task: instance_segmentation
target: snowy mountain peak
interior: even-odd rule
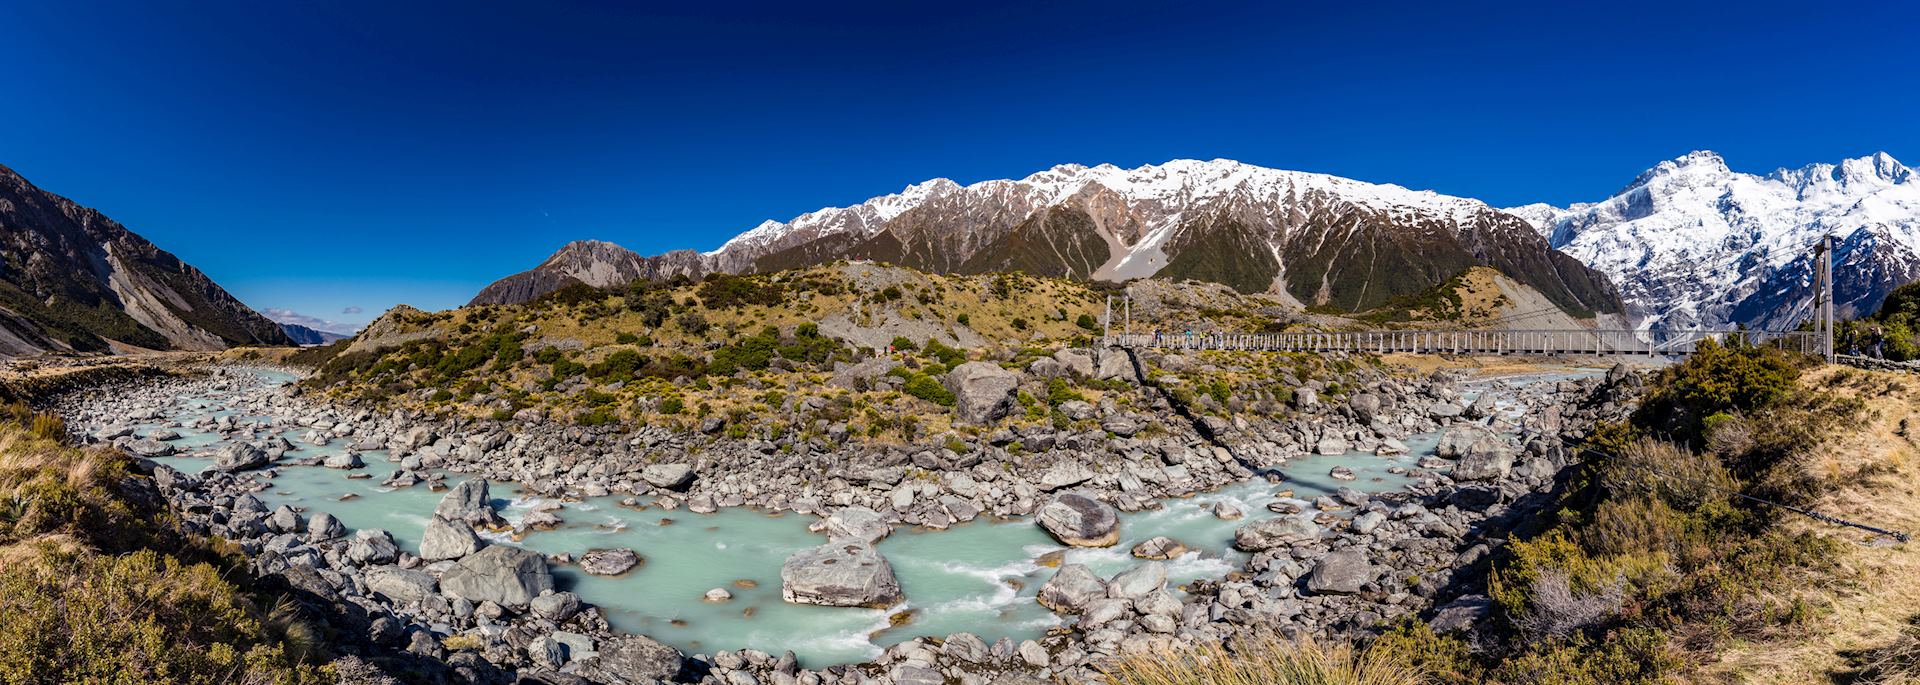
[[[1685,184],[1711,183],[1732,173],[1722,157],[1716,152],[1701,150],[1691,152],[1675,159],[1663,161],[1638,176],[1622,193],[1654,183],[1663,179]]]
[[[1534,204],[1504,210],[1528,221],[1556,247],[1608,275],[1621,289],[1623,298],[1647,328],[1681,330],[1744,324],[1759,328],[1786,328],[1797,324],[1807,307],[1811,246],[1827,233],[1840,239],[1839,259],[1854,266],[1839,273],[1837,299],[1844,309],[1862,313],[1876,307],[1889,289],[1920,276],[1920,185],[1914,172],[1884,152],[1855,159],[1777,170],[1765,176],[1730,171],[1718,154],[1702,151],[1657,164],[1612,198],[1563,208]]]

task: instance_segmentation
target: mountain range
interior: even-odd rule
[[[1608,199],[1561,208],[1537,203],[1506,210],[1530,221],[1556,248],[1601,271],[1619,286],[1630,313],[1648,330],[1680,330],[1736,324],[1771,330],[1791,328],[1810,313],[1814,267],[1812,247],[1826,234],[1834,237],[1836,315],[1848,317],[1872,312],[1893,288],[1920,278],[1920,175],[1885,153],[1757,175],[1731,171],[1719,154],[1701,151],[1657,164]]]
[[[679,251],[643,258],[605,243],[571,243],[540,266],[495,283],[476,296],[474,303],[524,301],[574,282],[780,270],[841,259],[878,260],[933,272],[969,274],[1017,270],[1039,275],[1114,281],[1136,278],[1191,279],[1225,284],[1243,292],[1275,292],[1305,307],[1355,312],[1427,290],[1472,266],[1490,266],[1543,293],[1555,306],[1587,316],[1621,312],[1622,304],[1604,276],[1554,249],[1527,221],[1479,201],[1319,174],[1276,170],[1225,160],[1179,160],[1131,169],[1063,165],[1017,180],[992,180],[966,185],[939,178],[849,207],[820,209],[785,222],[766,221],[710,252]]]
[[[1920,278],[1920,175],[1885,153],[1757,175],[1732,171],[1718,154],[1700,151],[1656,164],[1606,200],[1560,207],[1539,203],[1497,210],[1481,201],[1318,174],[1269,169],[1226,160],[1183,160],[1131,169],[1063,165],[1017,180],[994,180],[965,185],[939,178],[848,207],[820,209],[783,222],[766,221],[709,252],[678,251],[646,258],[604,242],[570,244],[539,267],[490,286],[475,302],[521,302],[575,281],[601,285],[648,278],[775,270],[839,259],[871,259],[953,274],[1017,269],[1043,275],[1113,280],[1150,276],[1220,282],[1245,292],[1274,292],[1308,307],[1355,312],[1428,287],[1473,265],[1488,265],[1531,286],[1560,308],[1581,314],[1621,312],[1650,332],[1743,326],[1775,330],[1795,327],[1810,311],[1813,252],[1822,234],[1834,236],[1837,308],[1842,316],[1871,312],[1892,288]]]
[[[135,349],[178,350],[213,350],[235,345],[285,345],[293,343],[281,327],[235,299],[203,273],[96,211],[40,189],[9,168],[0,165],[0,357],[51,351],[102,352]]]
[[[637,280],[779,270],[844,259],[883,261],[937,273],[973,274],[1017,270],[1040,275],[1111,281],[1146,278],[1216,282],[1246,293],[1266,292],[1317,311],[1360,312],[1427,291],[1474,266],[1491,267],[1541,295],[1552,306],[1581,317],[1619,314],[1655,335],[1665,331],[1733,326],[1778,330],[1796,326],[1810,311],[1814,243],[1833,236],[1838,312],[1846,317],[1873,311],[1893,288],[1920,278],[1920,174],[1885,153],[1757,175],[1732,171],[1716,153],[1701,151],[1659,163],[1604,200],[1561,207],[1541,203],[1498,209],[1481,201],[1319,174],[1270,169],[1227,160],[1183,160],[1137,167],[1061,165],[1017,180],[991,180],[965,185],[938,178],[848,207],[827,208],[750,228],[709,253],[683,250],[645,257],[605,241],[575,241],[532,269],[503,278],[475,295],[472,304],[508,304],[527,301],[573,284],[610,288]],[[238,345],[319,344],[338,334],[276,323],[242,304],[204,274],[98,212],[36,187],[7,167],[0,170],[0,357],[49,351],[208,350]]]

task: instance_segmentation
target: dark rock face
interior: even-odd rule
[[[155,349],[217,350],[236,345],[287,345],[293,343],[279,325],[247,307],[198,270],[96,211],[40,189],[7,167],[0,166],[0,355],[16,355],[48,350],[109,351],[109,340]]]

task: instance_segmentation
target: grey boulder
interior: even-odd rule
[[[1322,558],[1312,571],[1307,583],[1308,589],[1317,594],[1350,594],[1359,592],[1378,575],[1379,570],[1371,564],[1364,552],[1350,549],[1333,552]]]
[[[801,550],[787,559],[781,570],[783,600],[792,603],[847,607],[888,608],[902,600],[903,593],[889,562],[869,544],[847,541]]]
[[[594,682],[636,685],[675,680],[680,675],[685,663],[684,656],[676,649],[643,636],[628,635],[610,639],[600,646],[596,655],[580,664],[578,674]]]
[[[419,550],[421,558],[429,562],[447,560],[456,560],[477,552],[485,545],[470,526],[465,521],[449,521],[435,516],[427,525],[421,539]]]
[[[1053,576],[1040,587],[1036,598],[1038,603],[1057,613],[1067,614],[1078,613],[1093,601],[1107,596],[1108,591],[1106,582],[1091,572],[1089,568],[1080,564],[1065,564],[1060,567]]]
[[[1297,542],[1315,540],[1321,537],[1323,528],[1306,515],[1291,515],[1254,522],[1240,527],[1234,532],[1234,546],[1242,551],[1257,552],[1279,548]]]
[[[957,419],[963,423],[978,424],[992,423],[1006,416],[1014,405],[1014,393],[1020,383],[1020,375],[989,362],[967,362],[956,367],[944,377],[945,386],[956,396],[955,410]]]
[[[642,470],[641,477],[650,485],[657,488],[680,491],[691,485],[695,478],[694,473],[689,465],[677,463],[662,463],[649,465]]]
[[[526,606],[532,599],[554,588],[554,583],[545,558],[533,551],[507,546],[496,545],[487,547],[458,561],[441,576],[442,593],[454,599],[466,599],[475,603],[491,601],[502,606],[515,607]]]
[[[213,469],[226,472],[235,472],[258,468],[266,465],[270,461],[266,452],[250,445],[235,443],[221,448],[216,454]]]
[[[475,478],[465,481],[449,490],[434,510],[434,516],[451,521],[463,521],[474,527],[499,528],[504,527],[504,522],[492,508],[487,480]]]
[[[1036,513],[1036,520],[1041,527],[1063,544],[1079,547],[1107,547],[1117,543],[1119,536],[1119,522],[1116,511],[1110,506],[1080,492],[1065,492],[1056,495]]]
[[[825,519],[825,529],[830,542],[854,541],[874,544],[891,533],[891,526],[882,515],[867,507],[854,506],[840,509]]]

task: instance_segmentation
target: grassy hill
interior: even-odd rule
[[[1075,281],[1010,274],[951,276],[872,264],[840,263],[770,274],[711,276],[701,282],[639,283],[625,289],[570,288],[524,305],[480,305],[435,314],[410,309],[391,311],[355,340],[299,353],[294,360],[320,365],[308,386],[337,398],[501,421],[538,417],[587,425],[665,426],[684,431],[718,419],[733,437],[821,430],[821,423],[845,425],[856,438],[905,441],[953,429],[945,410],[954,400],[938,381],[950,368],[974,359],[1019,369],[1097,336],[1109,289]],[[1285,325],[1276,300],[1240,295],[1222,286],[1152,283],[1139,286],[1133,322],[1136,329],[1265,330]],[[1120,387],[1084,377],[1023,392],[1024,413],[1014,423],[1058,421],[1053,408],[1074,398],[1096,403]],[[835,369],[875,358],[877,352],[900,363],[881,379],[834,383]]]

